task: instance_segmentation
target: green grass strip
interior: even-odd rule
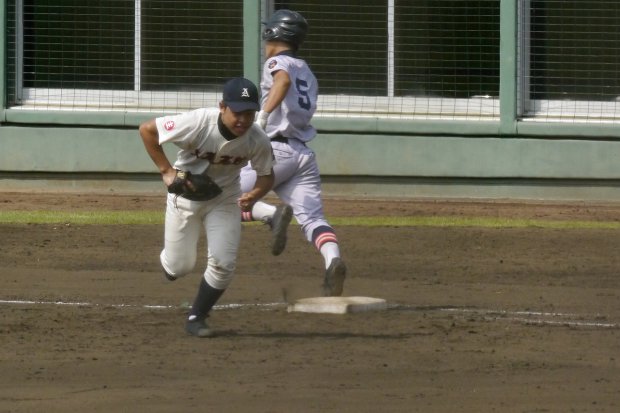
[[[522,228],[531,227],[565,229],[620,229],[620,222],[610,221],[579,221],[557,220],[517,219],[482,217],[462,217],[440,216],[427,217],[423,216],[408,217],[329,217],[328,221],[335,226],[379,226],[412,227],[426,226],[435,227],[472,227],[495,228]],[[140,225],[163,224],[164,216],[164,211],[91,211],[77,212],[55,211],[0,211],[0,224],[69,224],[92,225]]]
[[[77,212],[55,211],[0,211],[0,223],[7,224],[68,224],[119,225],[133,225],[162,224],[164,212],[158,211],[89,211]]]
[[[442,227],[472,227],[495,228],[529,228],[533,227],[546,228],[569,229],[583,229],[587,228],[596,229],[620,229],[620,222],[602,221],[572,221],[525,219],[495,218],[489,217],[467,217],[435,216],[431,217],[423,216],[417,216],[415,217],[365,217],[343,218],[330,218],[329,221],[335,226],[344,226],[348,225],[365,226],[419,226]]]

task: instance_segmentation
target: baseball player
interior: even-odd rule
[[[209,312],[230,284],[234,274],[241,231],[240,209],[248,210],[271,189],[274,181],[272,149],[264,131],[254,123],[256,112],[260,109],[258,89],[250,80],[242,78],[233,78],[224,85],[223,98],[218,108],[203,108],[172,116],[165,116],[150,120],[140,125],[139,132],[147,152],[161,173],[164,184],[168,187],[168,192],[165,219],[165,239],[160,258],[165,277],[172,281],[191,272],[196,264],[197,254],[196,250],[202,228],[206,231],[208,243],[208,264],[200,283],[197,295],[191,309],[185,328],[188,333],[200,337],[208,337],[215,334],[204,321]],[[193,182],[186,182],[188,176],[199,175],[210,178],[222,191],[213,198],[205,200],[195,200],[195,188]],[[240,169],[250,161],[257,180],[242,193],[240,187]],[[161,147],[164,143],[172,143],[180,148],[173,167]],[[188,189],[187,193],[170,189],[178,186]]]
[[[274,167],[275,181],[273,190],[284,203],[291,206],[295,216],[307,240],[313,244],[323,257],[326,267],[322,293],[327,296],[341,296],[347,269],[341,257],[337,237],[334,230],[324,217],[321,195],[321,180],[314,152],[305,145],[317,135],[310,122],[316,109],[319,83],[306,62],[295,55],[307,35],[308,25],[304,17],[295,11],[282,9],[275,12],[265,24],[261,37],[265,42],[265,61],[260,85],[262,93],[261,110],[257,116],[257,123],[266,131],[271,143],[276,161]],[[242,213],[243,221],[258,220],[264,221],[278,216],[281,210],[263,202],[257,202],[251,210]],[[256,172],[247,166],[241,172],[241,190],[248,190],[256,181]],[[285,238],[280,246],[284,248]]]

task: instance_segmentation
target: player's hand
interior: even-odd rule
[[[237,201],[238,205],[242,210],[242,211],[247,212],[251,211],[252,208],[256,200],[253,195],[249,193],[245,193],[240,196]]]
[[[173,182],[176,176],[176,169],[172,168],[169,168],[169,169],[162,173],[162,177],[163,181],[166,186],[166,187],[170,186]]]
[[[257,113],[256,122],[261,128],[261,129],[266,130],[266,127],[267,123],[270,113],[262,110]]]

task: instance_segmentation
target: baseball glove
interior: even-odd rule
[[[223,192],[222,190],[211,178],[204,174],[196,175],[188,171],[177,170],[174,181],[168,186],[168,192],[178,195],[190,200],[197,201],[206,201],[214,198]]]

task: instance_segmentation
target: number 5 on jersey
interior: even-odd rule
[[[306,81],[302,79],[297,78],[295,82],[296,88],[300,96],[298,100],[299,106],[306,110],[311,110],[311,103],[310,98],[308,94],[308,85]]]

